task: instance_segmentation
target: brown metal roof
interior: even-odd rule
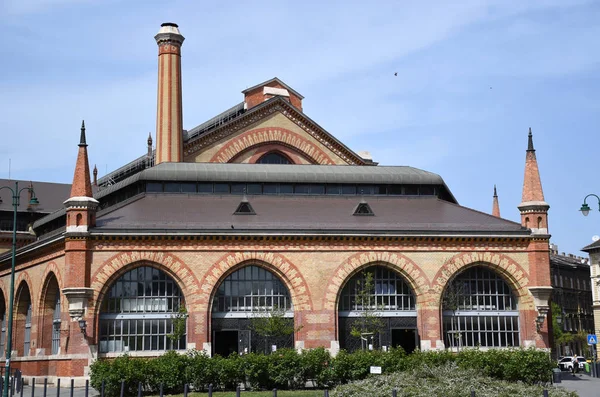
[[[507,234],[529,235],[528,231],[516,223],[431,197],[367,197],[366,200],[374,212],[374,216],[354,216],[353,212],[360,201],[361,197],[307,196],[248,196],[248,200],[257,215],[232,215],[243,198],[239,196],[145,194],[140,199],[99,216],[94,231],[137,232],[148,231],[183,232],[240,231],[263,232],[272,231],[307,232],[389,233],[394,232],[444,233]]]
[[[35,194],[41,204],[35,207],[34,211],[40,213],[50,213],[63,208],[63,202],[68,199],[70,195],[71,185],[68,184],[41,182],[32,182]],[[0,192],[0,198],[3,200],[0,204],[0,211],[13,211],[12,202],[12,195],[8,189],[2,189]],[[18,208],[19,211],[28,211],[28,193],[25,189],[20,196],[20,204]],[[7,179],[0,179],[0,186],[7,186],[14,190],[15,180]],[[16,180],[19,184],[18,189],[29,187],[30,181]]]
[[[598,249],[600,249],[600,240],[598,240],[594,242],[581,249],[581,251],[587,252],[594,251]]]

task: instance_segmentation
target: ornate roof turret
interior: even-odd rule
[[[497,192],[496,185],[494,185],[493,204],[493,206],[492,215],[497,217],[499,218],[501,217],[500,212],[498,197]]]

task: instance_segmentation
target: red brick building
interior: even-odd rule
[[[464,346],[500,347],[515,346],[549,347],[547,314],[550,283],[547,214],[531,133],[527,150],[520,224],[500,218],[498,208],[490,215],[460,206],[441,176],[411,167],[383,167],[351,150],[302,112],[303,96],[276,77],[246,90],[241,103],[187,132],[182,127],[180,50],[184,39],[175,24],[163,24],[155,38],[159,47],[156,151],[152,151],[150,138],[148,153],[103,178],[90,180],[85,126],[81,130],[78,156],[70,196],[65,198],[64,208],[34,222],[37,240],[17,250],[13,365],[21,368],[26,375],[84,377],[92,360],[123,354],[154,356],[168,349],[197,348],[215,355],[259,350],[266,347],[251,329],[252,316],[278,307],[295,327],[295,334],[271,343],[299,348],[327,347],[334,353],[341,348],[356,349],[364,342],[375,347],[401,346],[408,350],[456,348]],[[368,310],[374,311],[384,324],[378,332],[354,339],[350,333]],[[11,256],[0,256],[0,308],[6,314]],[[171,341],[173,318],[184,305],[188,314],[185,334],[179,340]],[[374,277],[370,303],[365,304],[358,297],[366,273]],[[80,320],[85,320],[85,333],[80,329]]]

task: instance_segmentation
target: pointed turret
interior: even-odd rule
[[[70,197],[64,204],[67,210],[67,233],[71,232],[75,232],[79,233],[88,231],[88,227],[94,226],[95,222],[95,214],[98,203],[93,197],[88,158],[85,128],[84,122],[82,121],[79,146]],[[97,175],[97,171],[95,167],[95,175]]]
[[[87,151],[87,147],[84,121],[82,121],[79,148],[70,197],[93,197],[90,179],[90,175]]]
[[[501,217],[500,212],[498,197],[497,192],[496,185],[494,185],[493,204],[493,206],[492,215],[499,218]]]
[[[91,264],[89,229],[95,226],[98,201],[93,198],[90,176],[85,129],[85,125],[82,121],[78,153],[70,198],[63,203],[66,209],[65,258],[65,274],[63,280],[63,287],[61,291],[68,301],[68,311],[71,321],[77,322],[83,320],[91,323],[87,308],[89,299],[92,295],[94,290],[90,288]],[[89,349],[85,334],[75,327],[71,327],[68,331],[69,344],[68,353],[83,354]],[[87,328],[93,330],[93,326]]]
[[[153,158],[152,148],[153,142],[152,137],[150,132],[147,141],[147,156],[146,161],[147,167],[151,167],[152,165],[152,156]]]
[[[530,127],[528,137],[528,145],[526,153],[526,157],[524,179],[522,197],[522,202],[518,207],[521,213],[522,225],[531,229],[534,234],[548,234],[547,212],[550,206],[545,202],[544,198],[539,170],[534,147],[532,133]]]

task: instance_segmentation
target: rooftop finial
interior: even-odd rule
[[[496,197],[497,197],[497,191],[495,183],[494,186],[494,192],[493,196]]]
[[[80,141],[79,146],[87,146],[86,142],[85,129],[85,124],[83,119],[82,121],[81,130]]]
[[[528,139],[528,146],[527,151],[535,151],[533,144],[532,133],[531,127],[529,128]]]

